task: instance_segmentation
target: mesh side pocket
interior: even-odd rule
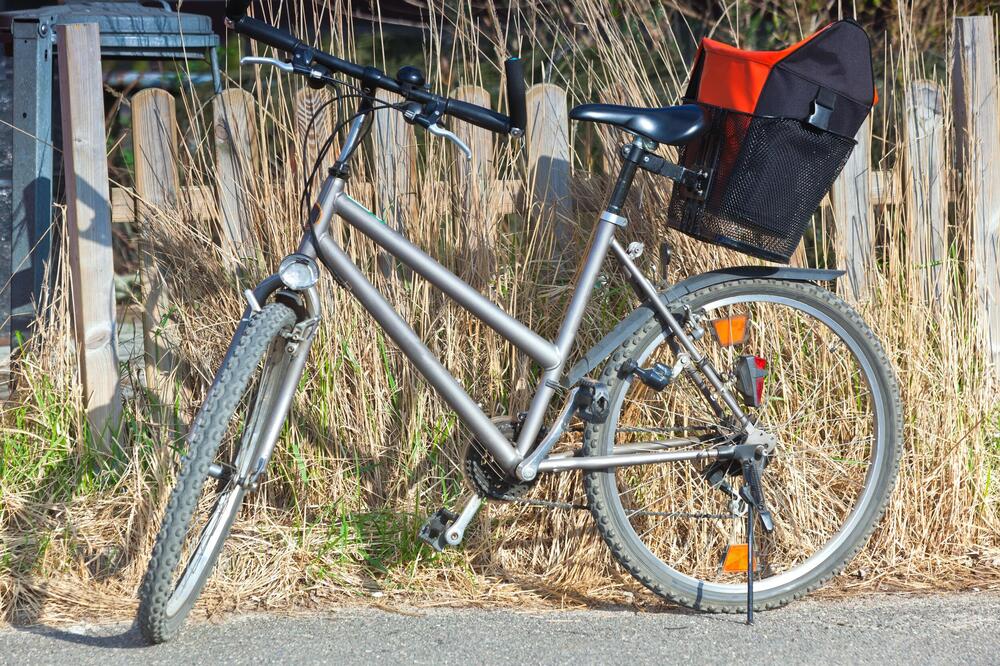
[[[799,244],[811,216],[843,167],[855,143],[852,139],[812,128],[795,119],[760,117],[706,106],[710,119],[710,130],[682,150],[679,162],[687,168],[709,170],[711,175],[705,195],[701,197],[687,187],[675,186],[668,210],[668,225],[699,239],[731,248],[762,259],[786,263]]]

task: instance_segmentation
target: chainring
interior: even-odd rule
[[[464,469],[466,478],[478,496],[500,501],[514,501],[524,496],[535,485],[536,481],[526,482],[511,478],[492,458],[484,446],[479,442],[474,440],[467,446],[464,456]],[[499,416],[491,419],[493,423],[507,439],[514,443],[520,430],[521,421],[509,416]]]

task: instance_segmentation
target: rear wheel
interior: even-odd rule
[[[205,585],[250,485],[263,471],[262,449],[266,448],[262,434],[273,419],[285,416],[275,413],[274,399],[288,371],[291,355],[287,353],[285,333],[296,323],[295,313],[285,305],[274,303],[266,306],[249,321],[218,373],[186,438],[187,446],[140,591],[138,623],[143,636],[152,643],[163,643],[177,633]]]
[[[864,544],[884,510],[898,469],[902,423],[898,386],[884,351],[860,316],[836,296],[812,284],[771,280],[746,280],[709,287],[691,294],[680,301],[712,331],[712,320],[746,321],[746,338],[742,344],[723,346],[720,336],[708,333],[696,343],[735,392],[735,370],[742,357],[763,358],[768,366],[760,405],[746,410],[759,426],[778,439],[764,471],[763,486],[776,527],[771,535],[756,528],[754,546],[758,554],[754,598],[756,608],[778,607],[820,586],[846,564]],[[747,541],[739,502],[706,480],[708,464],[684,462],[621,468],[588,473],[583,477],[590,507],[600,532],[618,561],[649,589],[666,598],[694,608],[718,611],[745,610],[747,574],[720,566],[729,546]],[[673,341],[654,317],[618,349],[606,366],[601,380],[609,386],[611,410],[605,423],[587,426],[583,443],[585,455],[610,455],[616,447],[657,442],[654,446],[682,449],[710,449],[733,441],[738,430],[713,412],[688,373],[658,392],[628,371],[633,366],[674,365]],[[736,490],[743,482],[734,468],[729,484]]]

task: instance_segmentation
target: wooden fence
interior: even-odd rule
[[[960,196],[972,197],[972,252],[966,268],[980,300],[977,320],[996,364],[1000,365],[1000,163],[995,47],[992,17],[956,18],[952,100],[958,165],[964,177],[960,193],[948,191],[944,94],[936,83],[918,80],[905,90],[905,157],[891,173],[871,170],[871,123],[867,120],[857,135],[858,144],[826,202],[833,214],[837,262],[849,272],[842,288],[847,297],[860,302],[871,296],[876,275],[874,207],[886,205],[907,206],[909,261],[918,268],[925,297],[938,302],[948,298],[942,266],[948,251],[947,204]],[[174,101],[164,90],[144,90],[133,97],[137,197],[145,204],[136,208],[134,194],[121,188],[111,191],[111,219],[118,221],[141,219],[186,200],[195,218],[205,219],[220,210],[221,242],[234,258],[257,255],[242,192],[252,186],[250,172],[258,157],[254,153],[254,100],[248,92],[236,89],[223,92],[212,101],[217,179],[214,187],[185,187],[179,183],[174,152],[177,143]],[[572,217],[571,167],[573,160],[568,121],[566,91],[552,84],[537,84],[528,90],[527,182],[493,179],[494,137],[489,131],[455,122],[457,132],[473,151],[472,161],[458,159],[452,177],[466,190],[486,195],[470,197],[496,213],[535,208],[558,225]],[[370,199],[389,223],[399,227],[415,207],[416,143],[412,128],[396,112],[378,111],[372,140],[374,184],[352,183],[352,191]],[[141,260],[147,381],[167,406],[173,401],[176,333],[169,317],[170,298],[154,250],[144,246]],[[114,432],[101,424],[118,413],[107,413],[106,402],[119,383],[115,363],[93,362],[83,353],[81,374],[95,432]],[[332,128],[333,116],[321,113],[307,134],[308,123],[329,93],[305,89],[296,94],[295,109],[300,141],[305,142],[308,165]],[[77,344],[89,350],[88,331],[115,331],[114,308],[77,306]],[[94,275],[103,289],[110,278],[111,253],[101,252],[80,256],[82,275]],[[490,94],[483,88],[464,86],[451,92],[454,97],[489,106]],[[483,226],[470,231],[488,261],[492,230]],[[64,134],[76,143],[78,123],[97,131],[97,119],[72,117]],[[66,151],[67,173],[80,174],[81,154]],[[72,223],[76,206],[70,206],[71,235],[83,229]],[[69,56],[59,62],[76,60],[72,42],[66,44]],[[469,224],[481,223],[485,216],[471,212]],[[802,265],[806,258],[800,248],[793,261]],[[81,58],[96,58],[94,47]]]

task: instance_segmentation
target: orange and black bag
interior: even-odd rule
[[[768,260],[786,263],[798,245],[815,210],[844,165],[855,144],[854,136],[877,101],[872,70],[870,41],[862,28],[852,21],[836,21],[801,42],[780,51],[746,51],[709,39],[702,39],[684,100],[704,107],[710,129],[680,150],[680,165],[709,173],[708,185],[701,193],[679,184],[674,187],[668,211],[668,225],[694,237]]]

